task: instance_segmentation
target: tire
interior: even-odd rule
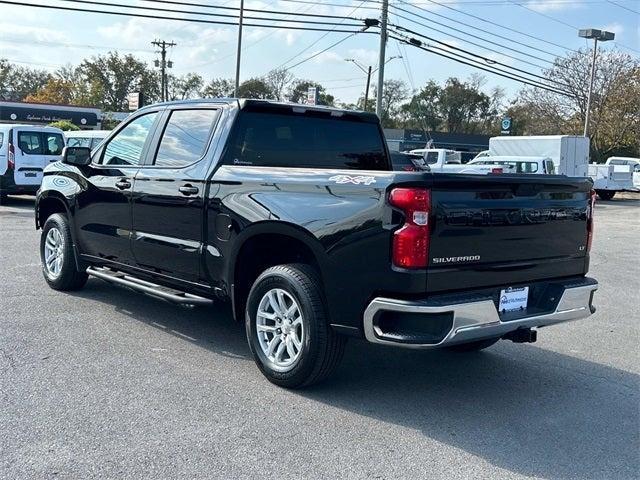
[[[63,291],[79,290],[86,284],[88,277],[85,271],[77,271],[69,223],[65,216],[61,214],[53,214],[46,221],[42,231],[40,246],[40,251],[43,275],[49,286],[53,289]],[[56,258],[51,262],[51,254]]]
[[[605,200],[606,201],[611,200],[614,196],[616,192],[615,191],[601,190],[596,190],[597,195],[599,196],[601,200]]]
[[[334,371],[342,359],[346,338],[333,332],[329,325],[326,313],[326,308],[317,274],[311,267],[301,264],[291,264],[272,267],[266,270],[256,279],[249,293],[245,315],[247,340],[257,366],[266,378],[276,385],[288,388],[297,388],[309,386],[325,379]],[[279,314],[286,309],[291,313]],[[258,315],[259,308],[265,315]],[[273,352],[269,356],[269,346]],[[280,337],[280,341],[276,342],[276,337]],[[275,301],[278,309],[273,307]],[[275,318],[281,316],[280,322]],[[287,319],[291,322],[288,326]]]
[[[466,343],[445,347],[450,351],[459,353],[463,353],[479,351],[487,348],[493,345],[499,341],[500,337],[496,338],[492,338]]]
[[[8,198],[8,194],[4,192],[0,192],[0,205],[5,205],[7,202]]]

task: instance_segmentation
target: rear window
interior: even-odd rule
[[[369,123],[355,117],[345,118],[291,114],[287,113],[253,112],[241,112],[225,156],[226,164],[280,167],[321,168],[372,170],[390,170],[381,133],[376,123]]]
[[[431,151],[433,152],[427,152],[426,157],[425,155],[425,160],[427,164],[436,164],[438,161],[439,156],[439,152]]]
[[[58,133],[48,132],[38,132],[20,131],[18,134],[18,146],[23,154],[32,155],[61,155],[64,147],[64,140],[62,135]]]
[[[0,132],[0,148],[2,147],[4,138],[4,133],[2,132]]]

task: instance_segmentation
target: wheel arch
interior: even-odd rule
[[[308,264],[316,270],[320,281],[324,283],[323,275],[326,253],[319,240],[308,231],[296,225],[283,222],[266,221],[254,224],[243,231],[237,238],[235,242],[237,246],[234,250],[228,265],[228,272],[227,277],[231,286],[231,298],[234,318],[238,321],[244,321],[244,311],[248,294],[253,283],[262,271],[275,265],[293,263],[303,263]]]
[[[71,221],[71,212],[69,207],[62,194],[55,191],[46,191],[38,194],[35,210],[35,223],[36,229],[42,228],[46,222],[48,217],[55,213],[65,213],[67,217]]]

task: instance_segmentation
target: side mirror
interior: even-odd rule
[[[86,147],[65,147],[63,151],[63,163],[73,165],[79,166],[83,166],[87,165],[91,163],[91,152],[90,148]]]

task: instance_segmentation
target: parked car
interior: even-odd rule
[[[82,289],[89,275],[180,304],[208,304],[215,300],[229,300],[235,319],[244,323],[249,346],[259,370],[273,383],[290,388],[310,385],[327,377],[339,365],[347,336],[360,337],[376,344],[415,348],[447,348],[457,351],[480,350],[504,338],[517,342],[535,342],[537,328],[588,316],[595,311],[591,301],[598,282],[586,276],[593,228],[591,179],[559,176],[441,174],[393,171],[378,117],[370,113],[251,100],[224,100],[170,102],[140,109],[116,129],[96,150],[67,146],[63,161],[47,166],[35,208],[36,227],[42,229],[40,249],[44,278],[53,290]]]
[[[477,174],[500,173],[512,173],[513,167],[506,165],[497,165],[489,166],[481,164],[470,165],[469,163],[462,164],[461,153],[453,150],[441,149],[415,149],[410,151],[411,154],[422,156],[426,165],[435,173],[462,173]]]
[[[428,170],[429,167],[425,165],[421,156],[403,152],[395,152],[391,151],[390,154],[392,169],[396,171],[415,171]]]
[[[54,127],[13,124],[0,124],[0,201],[4,200],[8,194],[35,194],[41,183],[45,166],[62,158],[62,154],[65,143],[62,130]]]
[[[78,131],[68,131],[64,132],[67,145],[71,147],[86,147],[92,149],[96,147],[107,137],[110,132],[109,130],[80,130]]]
[[[531,174],[556,174],[554,163],[549,157],[527,157],[523,156],[519,157],[507,156],[489,156],[473,159],[467,165],[503,166],[505,165],[513,167],[512,173]]]

